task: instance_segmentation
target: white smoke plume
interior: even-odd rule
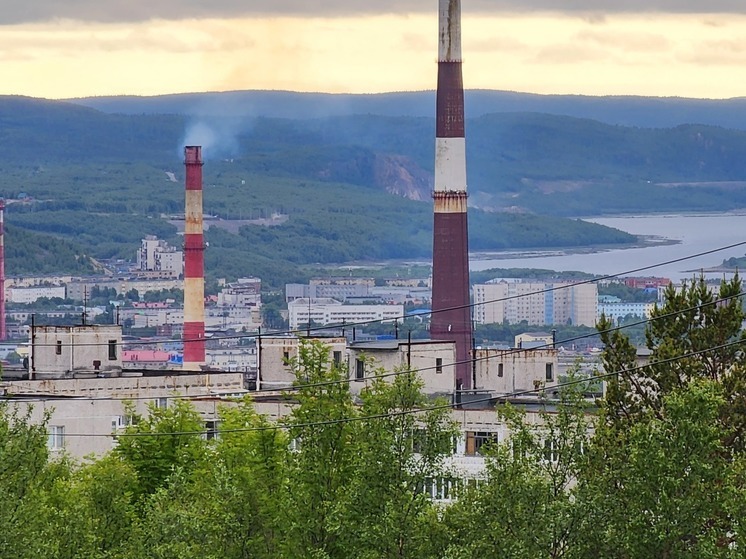
[[[208,117],[200,116],[188,122],[185,132],[178,149],[179,155],[183,155],[183,146],[202,146],[203,160],[230,158],[240,154],[238,136],[248,128],[248,123],[241,119],[231,119],[224,117]]]

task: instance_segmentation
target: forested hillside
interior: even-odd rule
[[[224,229],[212,226],[207,234],[209,271],[214,275],[279,274],[278,281],[303,279],[302,265],[397,258],[427,258],[430,253],[434,122],[432,118],[361,115],[299,120],[269,118],[239,119],[227,116],[195,119],[182,115],[116,115],[65,103],[14,97],[0,98],[0,139],[6,147],[0,166],[0,193],[17,202],[8,205],[7,222],[19,229],[71,240],[90,256],[132,258],[140,237],[153,233],[180,245],[177,229],[164,218],[183,212],[183,171],[180,154],[186,142],[205,146],[205,212],[231,224]],[[510,248],[561,247],[632,242],[630,235],[560,216],[595,215],[621,212],[719,210],[746,207],[746,132],[699,125],[662,129],[629,128],[574,118],[527,113],[486,114],[467,122],[471,249],[482,251]],[[256,220],[282,215],[283,219],[270,227]]]
[[[134,116],[110,115],[68,104],[17,97],[0,98],[0,139],[7,147],[7,156],[0,164],[0,190],[8,200],[6,220],[21,238],[25,230],[71,241],[79,247],[79,256],[132,258],[142,236],[152,233],[180,246],[177,228],[167,219],[184,211],[183,170],[180,153],[185,142],[205,143],[205,212],[230,223],[226,230],[215,227],[206,233],[209,276],[259,275],[276,284],[304,278],[303,264],[394,258],[427,258],[430,253],[431,232],[430,175],[409,154],[375,149],[326,136],[332,123],[260,120],[249,123],[218,119],[201,124],[201,138],[186,138],[192,124],[179,116]],[[528,215],[503,216],[474,211],[472,216],[473,248],[483,250],[513,246],[574,246],[591,242],[622,243],[633,240],[629,235],[584,222],[539,219]],[[416,202],[385,192],[392,185],[410,195],[420,192],[427,202]],[[79,260],[60,257],[59,272],[78,270]],[[280,225],[269,227],[254,221],[277,214],[286,216]],[[8,274],[23,268],[11,259],[8,263]]]

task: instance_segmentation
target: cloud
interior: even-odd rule
[[[162,19],[287,16],[318,17],[404,13],[435,13],[434,0],[381,0],[374,2],[367,0],[325,0],[321,2],[310,2],[306,0],[115,0],[34,0],[30,2],[7,2],[0,14],[0,25],[67,19],[100,22],[129,22]],[[470,0],[464,3],[464,12],[497,14],[503,12],[521,13],[542,11],[578,14],[592,21],[603,21],[603,14],[610,13],[661,12],[666,13],[723,13],[746,14],[746,4],[741,0],[711,0],[704,8],[701,0],[566,0],[559,9],[556,0]]]

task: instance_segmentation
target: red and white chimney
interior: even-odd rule
[[[184,274],[184,326],[183,339],[184,343],[183,364],[183,371],[199,371],[205,363],[204,283],[204,251],[205,247],[203,235],[202,163],[201,146],[186,146],[185,151],[186,183],[185,206],[184,257],[185,261]]]
[[[436,145],[435,162],[433,264],[431,339],[455,341],[456,347],[456,389],[472,389],[472,378],[470,362],[473,336],[470,307],[467,212],[467,195],[464,114],[464,97],[461,52],[461,0],[439,0],[439,44],[436,113]]]

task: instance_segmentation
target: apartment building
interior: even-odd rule
[[[159,272],[164,276],[172,278],[180,278],[183,274],[183,251],[177,249],[171,246],[165,241],[151,235],[142,239],[140,248],[137,252],[137,270],[140,272]]]
[[[517,324],[524,321],[533,325],[570,324],[575,325],[594,326],[597,318],[597,285],[590,283],[577,285],[567,282],[532,282],[511,278],[500,278],[484,284],[478,284],[473,286],[474,320],[480,324],[489,324],[504,323]]]
[[[290,328],[295,329],[308,324],[310,320],[314,324],[322,325],[335,324],[339,325],[381,321],[403,321],[404,309],[403,305],[346,305],[334,299],[313,299],[301,298],[288,303],[288,315]]]

